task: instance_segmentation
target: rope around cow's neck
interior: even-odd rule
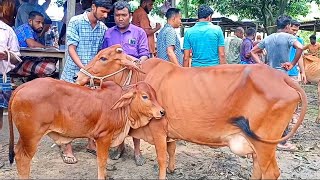
[[[94,88],[94,79],[96,79],[100,80],[100,89],[101,87],[104,79],[105,79],[115,75],[125,70],[126,69],[128,68],[125,67],[117,71],[107,75],[103,76],[99,77],[101,76],[95,76],[90,73],[86,70],[82,68],[81,67],[80,72],[81,72],[88,76],[89,78],[90,76],[90,85],[88,85],[92,88]],[[132,70],[130,70],[128,75],[124,83],[124,86],[129,85],[131,81],[132,74]]]

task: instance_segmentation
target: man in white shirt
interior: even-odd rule
[[[3,123],[3,110],[8,107],[8,103],[12,92],[10,81],[10,77],[5,74],[15,67],[14,64],[18,63],[20,61],[15,57],[20,55],[19,50],[20,50],[18,40],[12,28],[10,27],[2,21],[0,19],[0,35],[1,33],[0,40],[0,91],[0,130],[2,129]],[[4,164],[0,159],[0,168],[4,166]],[[10,59],[7,58],[10,57]]]

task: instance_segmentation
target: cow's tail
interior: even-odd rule
[[[297,122],[289,133],[285,136],[279,139],[275,140],[269,140],[263,139],[254,133],[250,128],[249,122],[246,118],[242,116],[234,118],[231,120],[232,124],[238,127],[248,136],[252,138],[263,142],[270,143],[274,143],[274,144],[287,140],[293,136],[299,127],[302,123],[304,119],[307,109],[307,97],[304,91],[298,84],[294,82],[287,76],[285,78],[285,82],[291,87],[295,89],[299,95],[301,100],[301,112]]]
[[[11,110],[12,106],[12,102],[16,94],[21,88],[22,87],[19,87],[14,91],[13,92],[9,102],[8,111],[8,115],[9,129],[10,133],[9,148],[9,161],[11,165],[14,161],[14,155],[15,157],[14,148],[14,131],[13,127],[12,112]]]

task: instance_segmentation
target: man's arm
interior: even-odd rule
[[[29,48],[44,48],[46,47],[42,44],[38,42],[33,39],[27,39],[26,42]]]
[[[175,54],[174,49],[176,47],[172,46],[168,46],[170,47],[167,47],[167,52],[169,59],[169,61],[179,66],[180,66],[179,62]]]
[[[224,37],[222,29],[220,27],[219,31],[218,42],[218,49],[220,64],[227,64],[226,58],[225,55],[225,50]]]
[[[151,35],[158,31],[161,27],[162,26],[158,23],[156,23],[156,27],[153,29],[151,28],[150,23],[148,16],[144,16],[139,18],[141,19],[140,24],[141,28],[146,32],[147,36]]]
[[[263,63],[260,59],[260,58],[258,54],[261,53],[262,53],[263,48],[262,50],[258,45],[257,43],[256,47],[255,45],[251,51],[251,56],[253,60],[257,63],[263,64],[261,63]]]
[[[183,67],[190,67],[190,56],[191,50],[186,50],[185,48],[184,52],[183,63]]]
[[[219,55],[220,64],[227,64],[225,54],[225,50],[224,46],[220,46],[218,49]]]
[[[147,35],[145,31],[141,31],[140,36],[138,39],[138,54],[140,58],[139,58],[141,62],[142,62],[148,59],[149,57],[150,52],[149,51],[149,47],[148,42]]]
[[[298,62],[299,70],[300,68],[301,79],[304,84],[308,83],[307,82],[305,71],[303,63],[303,59],[301,56]]]
[[[84,68],[84,66],[81,61],[76,51],[77,46],[76,46],[72,44],[68,46],[68,51],[71,58],[74,62],[80,69],[83,68]]]

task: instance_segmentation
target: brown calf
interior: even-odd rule
[[[49,78],[40,78],[19,86],[14,92],[11,98],[9,108],[10,141],[9,152],[10,161],[12,164],[14,155],[13,150],[14,145],[13,122],[16,126],[20,135],[18,142],[15,149],[15,156],[19,178],[29,178],[31,160],[35,153],[39,142],[44,135],[48,135],[58,144],[64,144],[70,142],[75,138],[83,138],[85,137],[95,139],[97,147],[98,179],[104,179],[106,175],[106,166],[109,147],[113,147],[119,145],[124,139],[129,131],[130,127],[134,129],[144,126],[149,123],[150,118],[160,119],[164,114],[163,108],[158,104],[154,90],[148,84],[141,82],[124,91],[116,84],[112,82],[107,82],[103,83],[103,88],[95,90],[62,81]]]

